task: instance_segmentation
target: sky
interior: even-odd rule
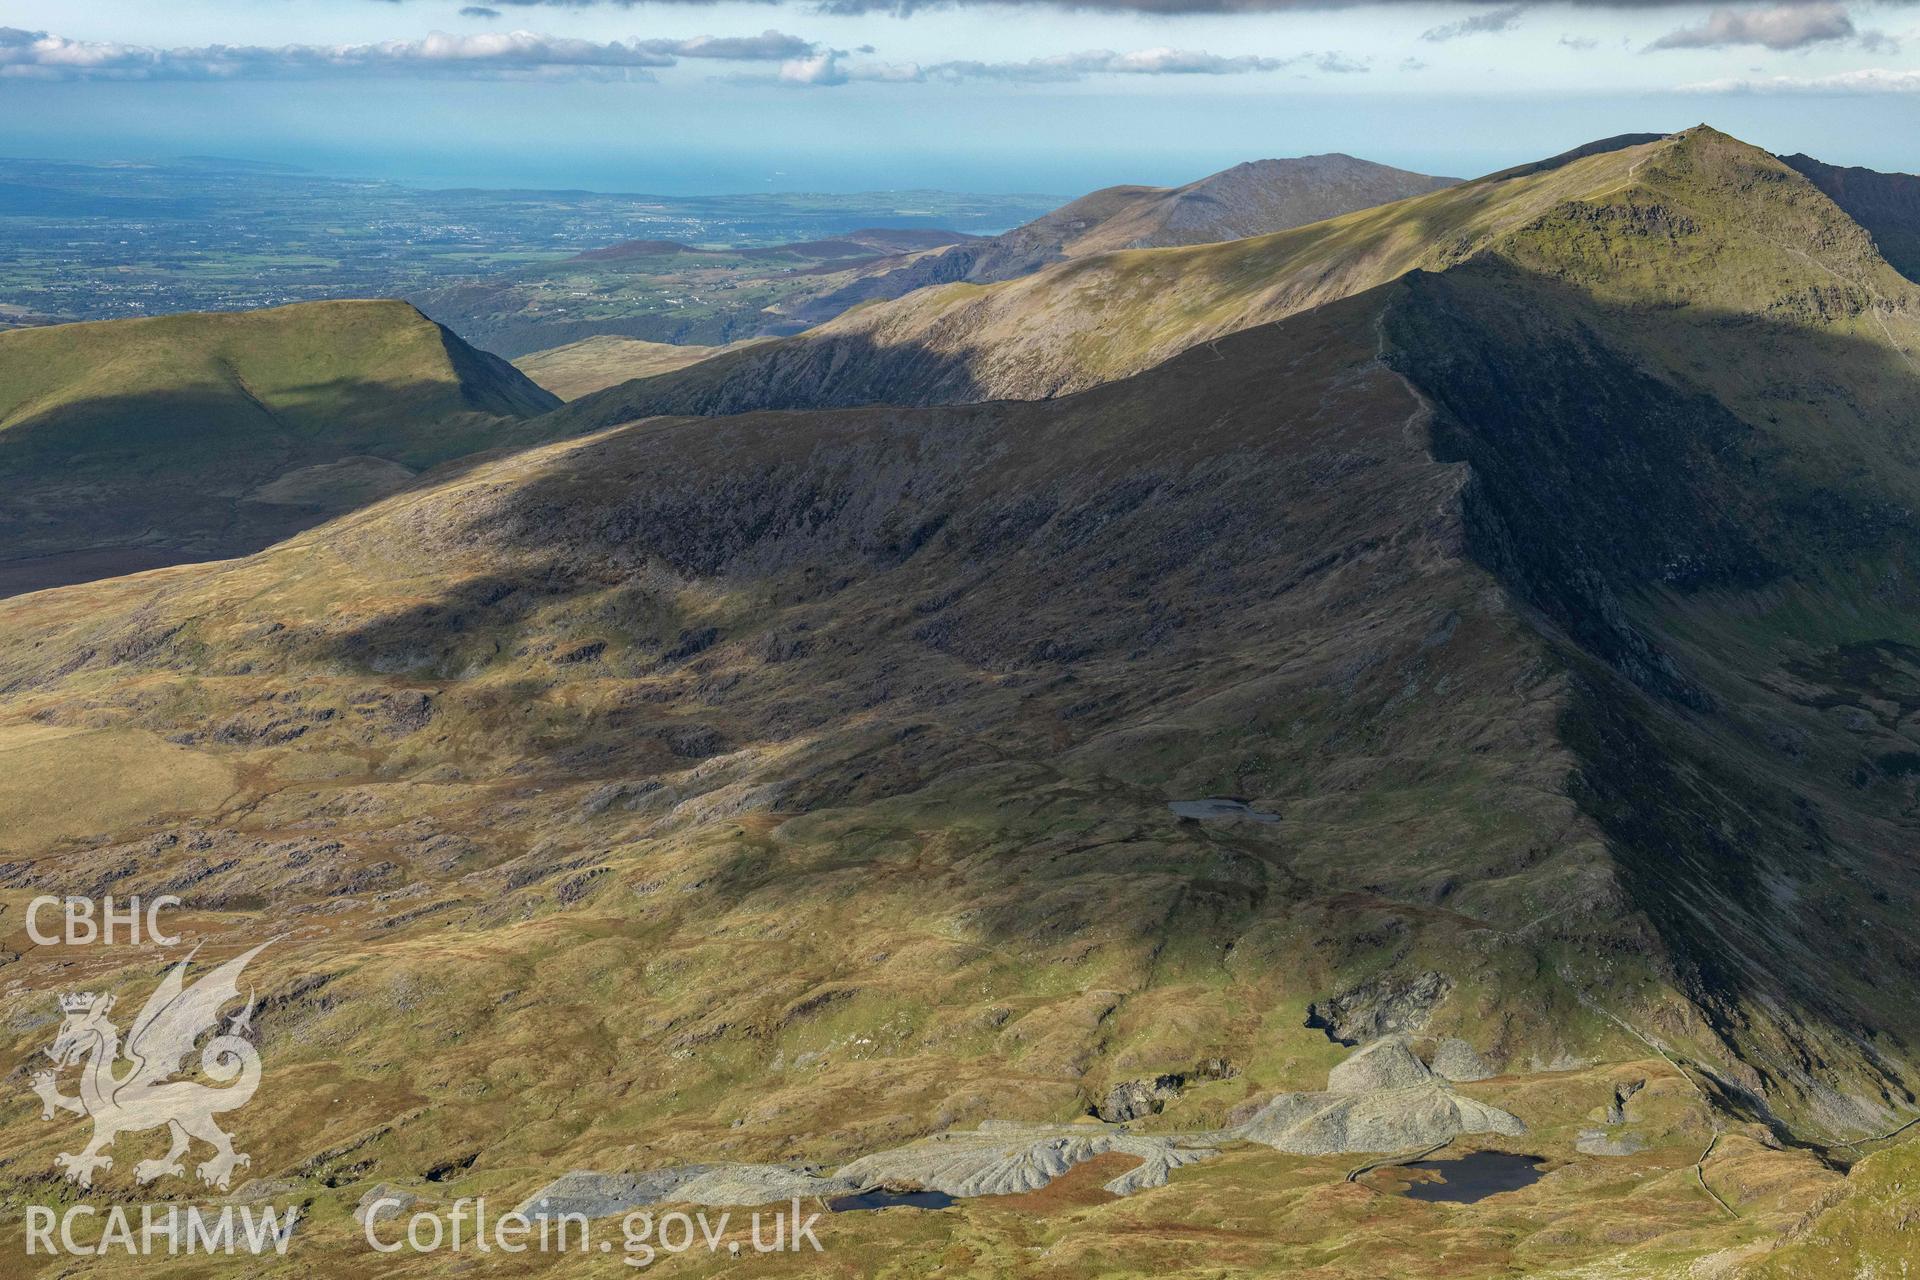
[[[1193,0],[93,0],[0,0],[0,155],[100,160],[215,154],[433,185],[530,186],[679,194],[920,188],[1069,195],[1116,182],[1181,183],[1246,159],[1339,151],[1427,172],[1469,177],[1623,132],[1667,132],[1705,121],[1771,150],[1884,169],[1920,170],[1920,2],[1691,4],[1652,0],[1589,0],[1576,4]]]

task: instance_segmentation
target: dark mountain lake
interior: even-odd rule
[[[1538,1181],[1545,1173],[1542,1157],[1494,1151],[1477,1151],[1456,1159],[1420,1161],[1398,1167],[1409,1172],[1420,1171],[1437,1174],[1441,1180],[1422,1179],[1412,1182],[1403,1193],[1410,1198],[1429,1202],[1472,1204],[1496,1194],[1522,1189]]]
[[[955,1203],[952,1196],[936,1191],[892,1191],[877,1189],[836,1198],[828,1201],[828,1208],[834,1212],[847,1212],[902,1207],[926,1209],[943,1209]]]

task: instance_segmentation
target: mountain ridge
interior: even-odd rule
[[[653,413],[707,413],[883,402],[907,403],[1053,396],[1137,371],[1190,345],[1373,287],[1413,269],[1441,270],[1497,245],[1562,202],[1604,201],[1633,184],[1642,163],[1677,139],[1718,134],[1703,127],[1644,144],[1630,134],[1430,195],[1270,236],[1194,248],[1105,253],[998,286],[953,286],[858,310],[808,333],[588,396],[555,415],[550,426],[561,431],[603,426]],[[1768,180],[1805,181],[1775,161]]]
[[[1100,189],[1009,232],[924,258],[897,270],[859,280],[799,310],[800,319],[827,320],[852,306],[901,297],[928,286],[958,283],[987,284],[1019,278],[1061,261],[1119,249],[1219,242],[1278,231],[1457,184],[1458,180],[1417,174],[1338,153],[1245,162],[1178,187],[1122,185]]]

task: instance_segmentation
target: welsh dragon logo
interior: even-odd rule
[[[123,1042],[119,1030],[108,1017],[115,999],[82,992],[59,997],[65,1019],[47,1053],[57,1067],[35,1074],[31,1085],[43,1103],[42,1120],[62,1110],[92,1118],[93,1138],[79,1154],[61,1153],[54,1160],[69,1181],[90,1188],[96,1170],[112,1168],[112,1157],[102,1153],[121,1135],[166,1127],[171,1132],[171,1148],[163,1158],[143,1160],[133,1168],[136,1181],[144,1185],[167,1175],[184,1176],[182,1161],[195,1138],[215,1149],[212,1156],[196,1167],[202,1182],[226,1191],[234,1168],[250,1164],[249,1156],[235,1151],[230,1137],[214,1120],[247,1104],[260,1080],[260,1058],[244,1037],[255,1007],[251,995],[241,1013],[229,1016],[226,1030],[209,1040],[200,1053],[200,1071],[222,1088],[175,1078],[200,1036],[217,1027],[222,1009],[239,998],[238,979],[247,964],[268,944],[262,944],[221,965],[188,988],[183,983],[191,955],[172,968],[144,1005]],[[81,1066],[78,1097],[60,1094],[56,1073],[76,1064]]]

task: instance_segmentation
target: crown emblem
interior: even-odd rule
[[[63,1011],[70,1014],[89,1012],[94,1007],[97,998],[94,992],[79,992],[59,995],[59,1003]]]

